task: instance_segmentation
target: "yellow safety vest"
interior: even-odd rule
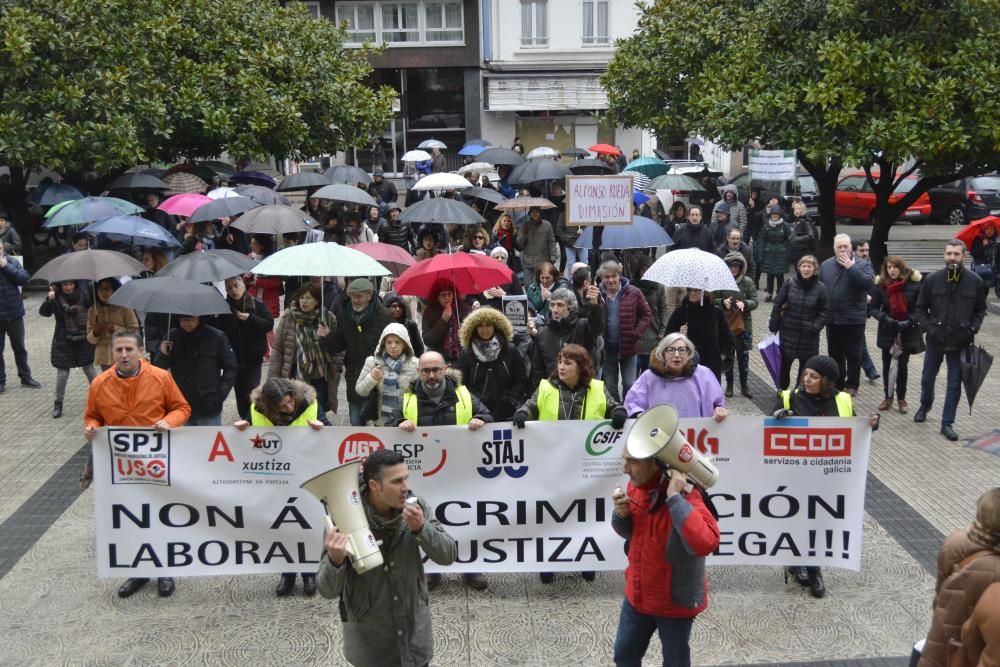
[[[290,423],[289,426],[307,426],[309,421],[318,419],[318,408],[317,401],[313,400],[300,416]],[[257,410],[256,406],[251,404],[251,425],[256,426],[273,426],[273,423],[264,415]]]
[[[547,379],[543,379],[539,385],[537,402],[540,421],[555,421],[559,420],[560,389]],[[603,381],[592,379],[584,399],[584,403],[581,412],[581,420],[594,420],[605,419],[607,407]]]
[[[471,395],[465,386],[460,385],[455,387],[455,390],[458,401],[455,406],[456,418],[456,425],[467,425],[473,416]],[[418,401],[416,395],[411,392],[405,392],[403,396],[403,417],[418,426]]]
[[[854,416],[852,400],[851,396],[846,392],[840,392],[836,395],[835,400],[838,411],[838,415],[842,417],[850,417]],[[791,397],[791,391],[785,390],[781,392],[783,403],[785,410],[790,409]]]

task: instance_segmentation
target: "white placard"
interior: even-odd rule
[[[621,174],[606,176],[566,176],[566,198],[565,221],[567,225],[631,225],[633,221],[633,180],[631,174]]]
[[[796,150],[751,150],[749,161],[749,178],[759,180],[785,181],[794,179],[797,169]]]

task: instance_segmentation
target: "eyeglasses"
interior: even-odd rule
[[[688,354],[689,348],[683,346],[681,347],[667,347],[664,351],[665,355],[670,356],[677,354],[684,355]]]
[[[434,367],[432,368],[424,368],[418,370],[421,375],[435,375],[444,372],[445,368],[441,367]]]

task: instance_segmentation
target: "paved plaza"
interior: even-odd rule
[[[50,419],[55,372],[48,362],[53,321],[36,315],[44,291],[28,294],[26,323],[31,366],[43,389],[20,388],[8,350],[8,389],[0,398],[0,475],[4,489],[0,504],[0,665],[342,665],[341,630],[335,603],[320,598],[274,597],[277,575],[178,579],[175,596],[159,600],[154,585],[123,601],[115,593],[121,581],[96,578],[93,491],[79,493],[77,478],[85,453],[81,417],[87,384],[78,370],[71,376],[63,419]],[[939,376],[937,402],[925,425],[912,422],[919,399],[920,355],[912,360],[908,398],[912,414],[885,413],[872,444],[861,572],[825,569],[828,596],[818,601],[794,583],[785,584],[779,567],[709,567],[710,607],[694,624],[693,651],[696,664],[906,665],[911,646],[929,627],[937,550],[944,535],[971,522],[977,496],[1000,481],[1000,457],[946,441],[938,432],[944,373]],[[437,665],[513,666],[610,665],[623,584],[622,572],[605,572],[592,583],[567,574],[544,586],[533,573],[489,575],[489,592],[469,591],[454,574],[432,596]],[[978,396],[975,412],[970,417],[964,397],[955,426],[962,438],[980,437],[1000,428],[1000,372],[995,368]],[[758,414],[774,400],[759,355],[752,355],[753,402],[738,396],[729,402],[732,414]],[[1000,304],[991,297],[989,315],[977,340],[993,353],[1000,349]],[[881,381],[863,385],[856,403],[859,414],[871,413],[882,398]],[[770,305],[762,303],[754,318],[754,340],[764,336]],[[948,237],[948,228],[900,228],[915,236]],[[654,639],[645,664],[658,664],[659,647]],[[868,328],[868,344],[877,359],[874,321]],[[236,407],[230,399],[223,419],[234,420]]]

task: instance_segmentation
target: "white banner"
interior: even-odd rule
[[[633,177],[629,174],[603,176],[566,176],[566,194],[565,225],[631,225],[633,221]]]
[[[474,433],[463,427],[430,427],[408,434],[396,429],[274,427],[240,432],[233,428],[190,427],[159,433],[143,429],[103,428],[93,443],[98,573],[100,577],[230,575],[314,570],[322,551],[322,507],[299,484],[326,470],[367,456],[375,448],[393,448],[406,457],[412,490],[429,502],[438,520],[458,542],[459,562],[446,569],[455,572],[559,571],[622,569],[626,565],[621,540],[610,526],[613,488],[626,485],[621,458],[627,431],[614,431],[608,422],[531,422],[521,431],[507,423],[489,424]],[[711,493],[720,515],[721,544],[709,564],[818,565],[860,570],[862,524],[870,432],[865,419],[771,419],[731,416],[719,425],[710,419],[682,420],[682,429],[693,446],[715,459],[721,478]],[[428,571],[442,570],[428,561]]]
[[[749,178],[759,180],[787,181],[795,179],[797,159],[795,150],[751,150],[749,161]]]

